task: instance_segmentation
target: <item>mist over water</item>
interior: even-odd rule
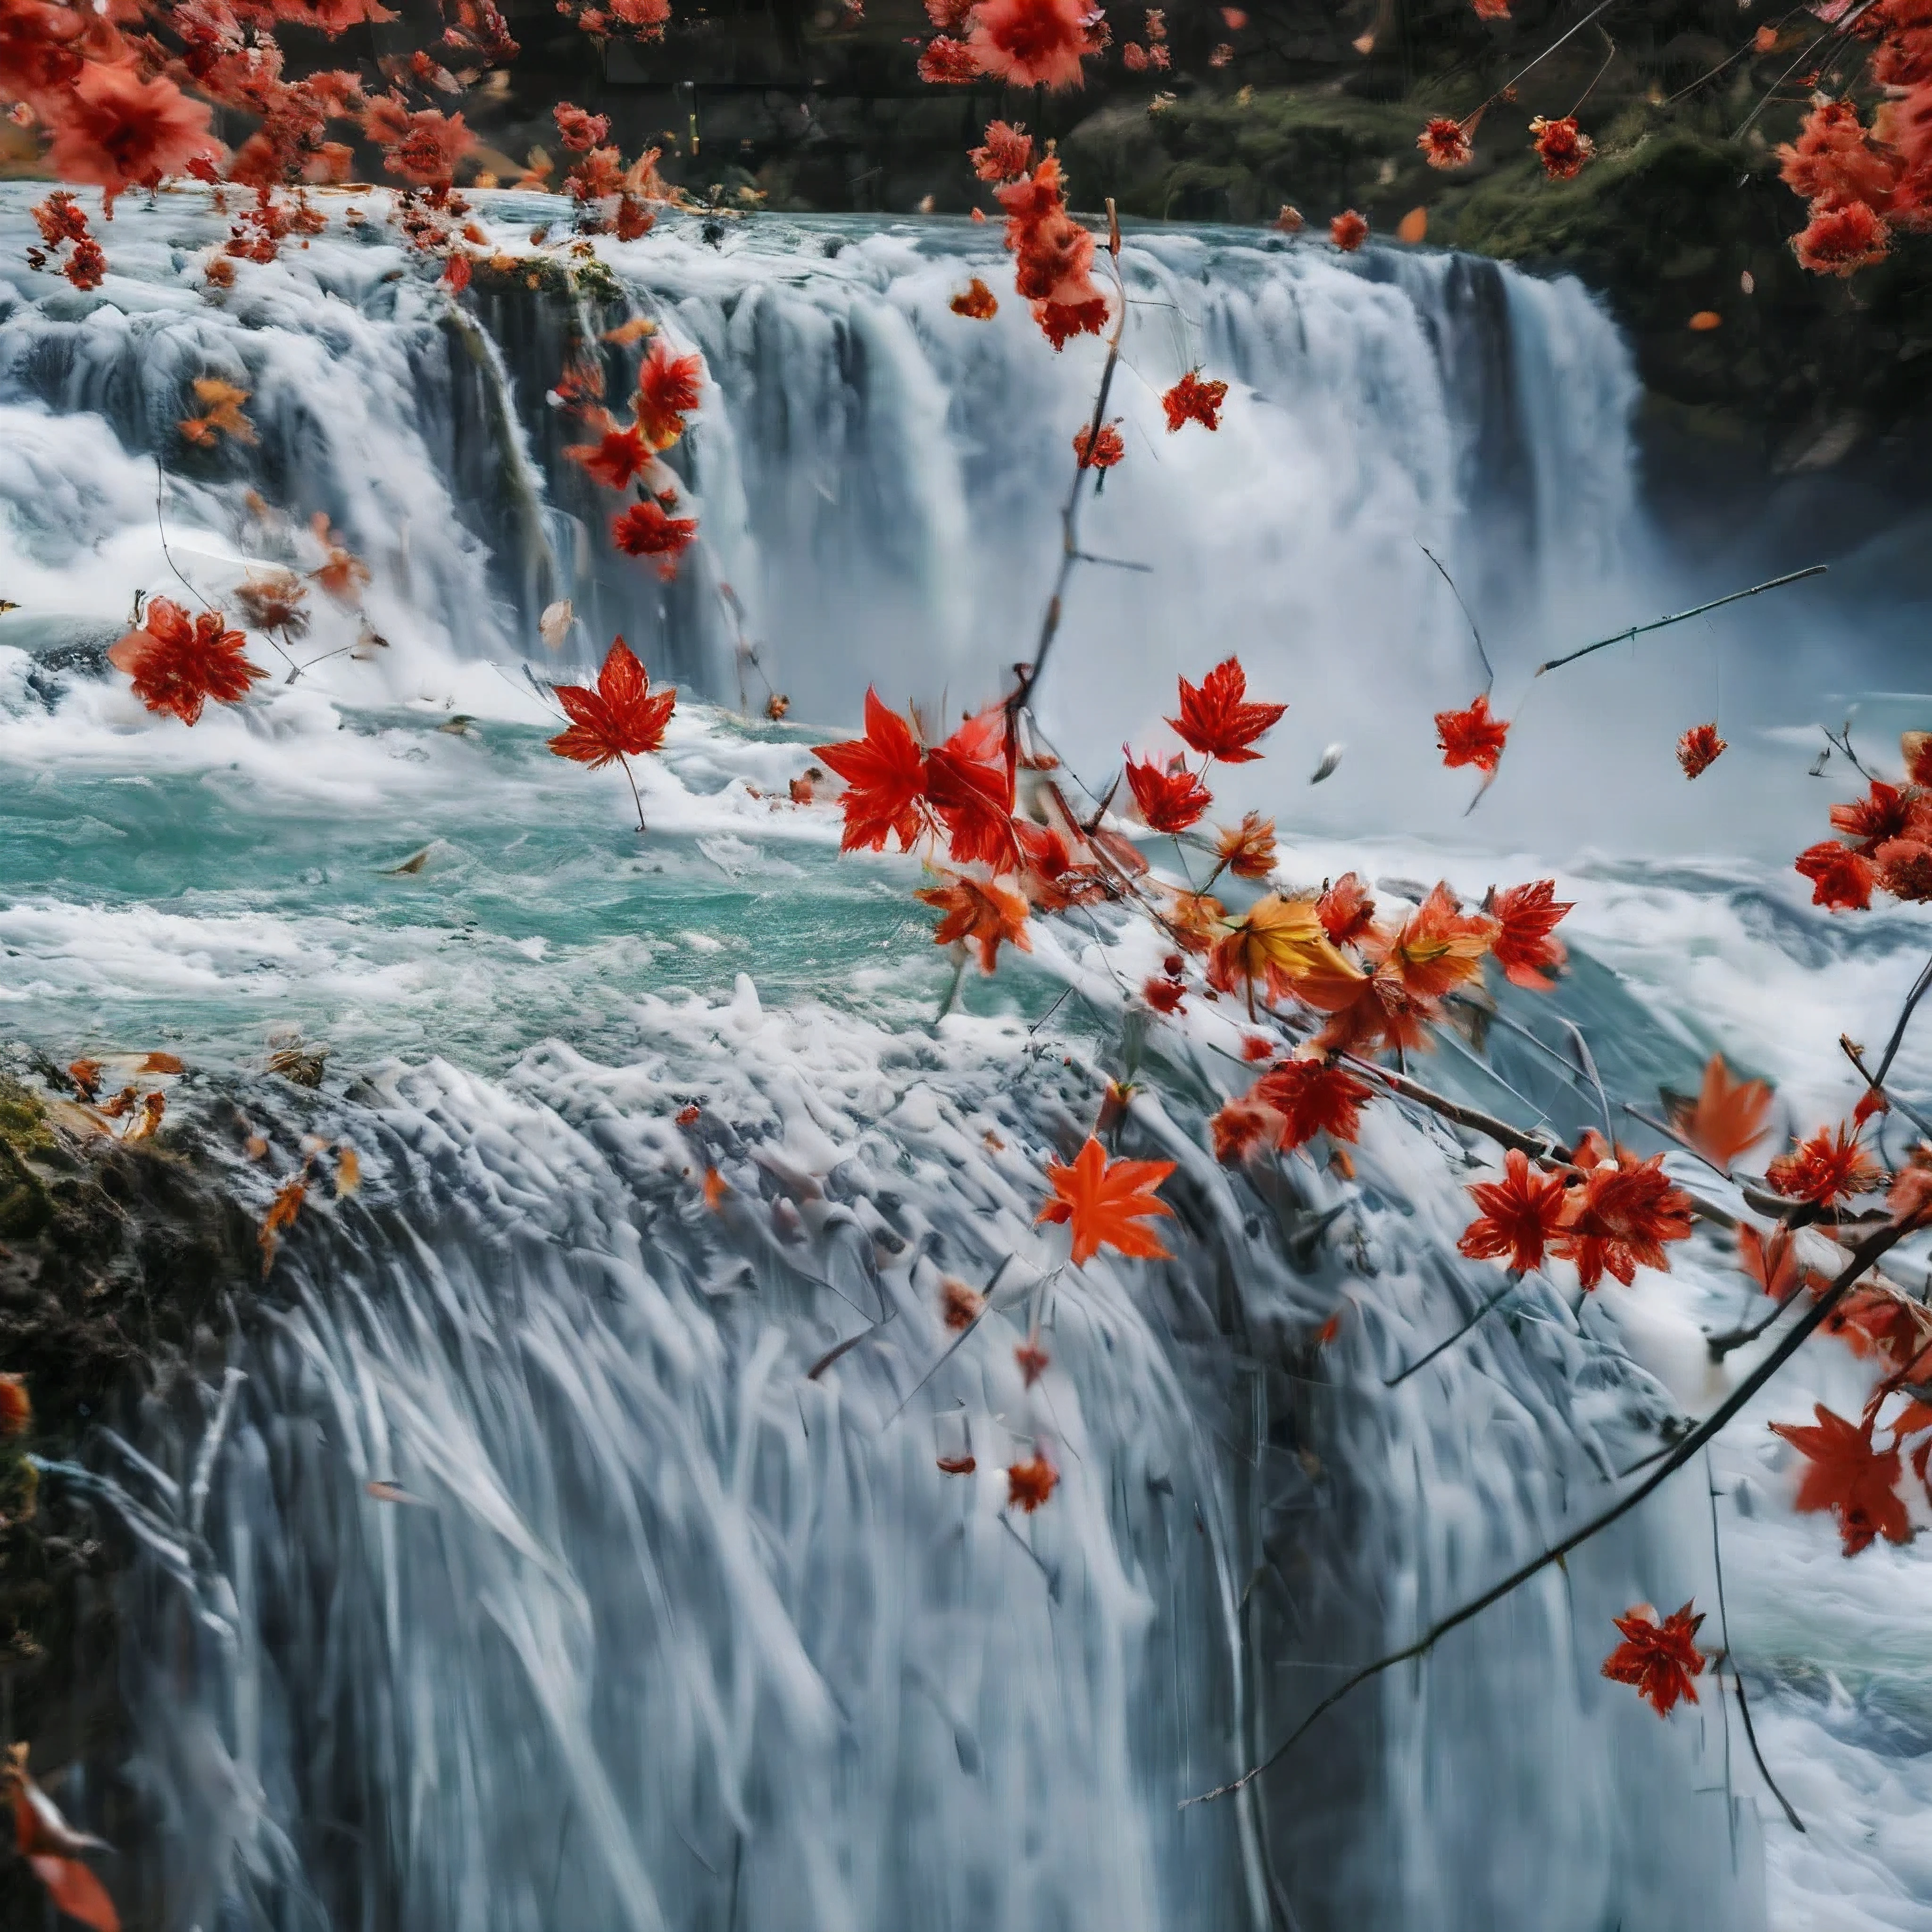
[[[1472,1168],[1438,1126],[1378,1107],[1366,1119],[1358,1185],[1296,1162],[1264,1181],[1229,1175],[1203,1154],[1204,1114],[1244,1078],[1239,1016],[1207,1011],[1148,1046],[1128,1150],[1179,1168],[1174,1261],[1054,1274],[1039,1188],[1122,1063],[1123,988],[1153,969],[1153,937],[1111,921],[1041,927],[937,1026],[947,966],[907,890],[912,862],[838,860],[836,816],[782,802],[808,746],[855,718],[868,683],[936,718],[989,700],[1030,652],[1100,352],[1054,354],[1004,300],[990,323],[948,307],[968,276],[1008,286],[995,233],[964,224],[762,219],[603,250],[632,308],[706,357],[704,407],[675,460],[702,545],[674,584],[608,551],[610,502],[561,456],[576,432],[546,400],[574,333],[619,319],[480,278],[460,314],[374,224],[195,290],[196,255],[224,232],[198,196],[122,203],[99,294],[14,267],[30,235],[24,189],[0,189],[0,1023],[58,1059],[164,1040],[196,1067],[176,1102],[266,1202],[243,1126],[292,1160],[305,1133],[356,1146],[363,1193],[304,1227],[273,1278],[270,1307],[50,1480],[92,1486],[141,1545],[125,1658],[154,1844],[131,1878],[157,1925],[702,1928],[704,1932],[1425,1924],[1447,1932],[1868,1932],[1932,1908],[1899,1829],[1862,1822],[1932,1802],[1931,1608],[1912,1551],[1873,1552],[1821,1612],[1829,1642],[1780,1612],[1830,1527],[1790,1519],[1760,1415],[1718,1461],[1734,1634],[1765,1687],[1759,1722],[1814,1832],[1796,1852],[1772,1816],[1714,1693],[1666,1726],[1598,1678],[1609,1615],[1708,1598],[1708,1500],[1695,1480],[1490,1614],[1422,1666],[1390,1673],[1244,1798],[1180,1809],[1254,1762],[1345,1666],[1460,1601],[1536,1546],[1718,1385],[1698,1328],[1736,1318],[1730,1258],[1693,1243],[1679,1274],[1571,1307],[1546,1283],[1391,1390],[1500,1278],[1460,1259]],[[1547,1034],[1555,1012],[1588,1035],[1610,1096],[1650,1104],[1719,1048],[1778,1081],[1795,1116],[1838,1108],[1839,1029],[1882,1034],[1924,948],[1914,912],[1852,928],[1804,907],[1789,854],[1822,835],[1814,747],[1778,736],[1872,680],[1850,601],[1804,587],[1620,647],[1532,686],[1560,650],[1736,586],[1726,560],[1676,559],[1636,500],[1630,358],[1575,284],[1441,255],[1326,249],[1234,231],[1130,232],[1123,266],[1134,307],[1114,408],[1128,446],[1082,525],[1084,566],[1042,694],[1041,720],[1074,770],[1103,789],[1123,742],[1162,743],[1175,674],[1239,652],[1260,694],[1288,698],[1268,760],[1229,778],[1223,802],[1279,810],[1302,883],[1355,866],[1471,894],[1556,872],[1578,964],[1552,1006],[1504,995]],[[368,663],[337,659],[193,731],[148,719],[91,654],[137,590],[217,600],[324,512],[372,572]],[[617,631],[679,684],[671,735],[641,772],[640,841],[615,775],[552,759],[539,678],[588,671]],[[1529,1050],[1446,1044],[1430,1076],[1476,1102],[1568,1132],[1596,1097]],[[1519,720],[1500,778],[1474,813],[1468,772],[1444,772],[1430,715],[1480,688],[1469,622],[1422,549],[1454,575]],[[249,390],[260,442],[184,451],[173,429],[195,375]],[[1222,429],[1168,435],[1159,396],[1198,363],[1232,386]],[[944,1274],[982,1285],[1010,1257],[983,1330],[923,1382],[952,1340],[937,1316]],[[337,1058],[324,1096],[260,1072],[271,1028],[298,1024]],[[1038,1517],[1002,1516],[1005,1465],[1050,1444],[1062,1487]],[[794,721],[747,726],[733,602]],[[1685,725],[1718,718],[1732,748],[1694,788],[1671,756]],[[533,196],[481,198],[506,247],[560,207]],[[1011,1358],[1036,1320],[1054,1366],[1030,1390]],[[352,641],[356,620],[321,600],[307,652]],[[536,618],[568,596],[580,620],[553,656]],[[969,1427],[978,1468],[951,1480],[934,1466]],[[817,1376],[822,1356],[875,1320],[887,1325]]]

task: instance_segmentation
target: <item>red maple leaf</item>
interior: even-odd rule
[[[1841,1123],[1834,1129],[1822,1129],[1768,1165],[1766,1181],[1776,1192],[1822,1207],[1831,1207],[1854,1196],[1872,1191],[1885,1180],[1884,1170],[1861,1144],[1857,1133]]]
[[[1895,1491],[1902,1468],[1896,1448],[1879,1453],[1873,1448],[1871,1424],[1859,1427],[1816,1403],[1816,1426],[1771,1424],[1772,1431],[1793,1444],[1808,1460],[1795,1504],[1800,1512],[1831,1510],[1837,1516],[1846,1556],[1855,1556],[1880,1534],[1900,1545],[1910,1540],[1912,1532],[1904,1502]]]
[[[1153,830],[1174,835],[1196,824],[1212,802],[1212,795],[1178,758],[1166,771],[1152,761],[1138,764],[1129,758],[1124,769],[1139,816]]]
[[[1177,433],[1189,420],[1197,422],[1209,430],[1217,430],[1219,414],[1228,387],[1226,381],[1201,381],[1198,370],[1190,370],[1182,376],[1161,398],[1169,434]]]
[[[245,698],[251,683],[266,674],[246,658],[244,634],[226,628],[221,613],[205,611],[194,616],[165,597],[154,597],[146,605],[142,627],[124,634],[107,652],[109,661],[131,676],[134,694],[150,711],[174,715],[190,727],[198,722],[207,700],[235,704]]]
[[[1498,767],[1510,728],[1509,722],[1492,718],[1486,694],[1477,697],[1466,710],[1435,713],[1434,719],[1445,767],[1452,769],[1472,764],[1488,775],[1493,775]]]
[[[1668,1268],[1663,1244],[1688,1238],[1692,1225],[1690,1202],[1662,1172],[1660,1154],[1641,1162],[1618,1148],[1616,1162],[1592,1168],[1567,1202],[1564,1227],[1551,1252],[1576,1262],[1581,1286],[1587,1290],[1598,1287],[1606,1271],[1626,1286],[1631,1285],[1637,1266]]]
[[[1184,743],[1196,752],[1227,764],[1255,761],[1261,754],[1249,748],[1277,722],[1288,708],[1286,704],[1247,703],[1246,674],[1237,657],[1231,656],[1208,672],[1198,687],[1184,678],[1178,680],[1180,717],[1167,720]]]
[[[1337,946],[1359,940],[1372,928],[1376,904],[1360,875],[1351,870],[1326,888],[1317,903],[1317,914],[1330,940]]]
[[[1022,895],[993,880],[962,876],[942,886],[916,891],[914,896],[946,914],[934,934],[934,944],[944,945],[964,940],[976,944],[983,971],[994,972],[998,946],[1010,940],[1022,950],[1031,951],[1031,943],[1027,931],[1028,902]]]
[[[1022,862],[1012,819],[1015,800],[1015,754],[1002,706],[995,705],[966,720],[946,741],[927,754],[926,796],[948,834],[950,855],[960,863],[983,862],[1002,872]]]
[[[1168,1252],[1151,1230],[1138,1224],[1151,1217],[1171,1215],[1172,1210],[1155,1191],[1174,1169],[1172,1162],[1108,1159],[1100,1142],[1090,1135],[1070,1166],[1049,1160],[1045,1172],[1054,1196],[1040,1210],[1036,1222],[1070,1223],[1072,1229],[1073,1262],[1081,1266],[1106,1246],[1131,1258],[1167,1258]]]
[[[847,783],[842,801],[844,821],[841,850],[883,850],[888,836],[897,836],[902,850],[910,850],[924,824],[919,808],[926,784],[924,754],[904,718],[885,706],[870,686],[865,700],[866,736],[858,740],[813,747],[814,754]]]
[[[1696,1150],[1718,1169],[1727,1174],[1737,1157],[1763,1138],[1768,1131],[1773,1097],[1772,1088],[1762,1081],[1736,1079],[1730,1072],[1720,1054],[1713,1054],[1704,1070],[1700,1093],[1695,1102],[1671,1106],[1672,1124]]]
[[[676,576],[679,558],[695,539],[698,527],[697,519],[672,517],[658,500],[647,500],[634,503],[613,519],[610,534],[615,547],[630,556],[656,556],[659,577],[668,581]]]
[[[1676,753],[1688,780],[1697,778],[1727,748],[1727,742],[1719,736],[1714,723],[1698,724],[1685,730],[1678,741]]]
[[[652,694],[644,668],[620,636],[614,641],[602,667],[595,688],[567,685],[554,686],[555,694],[572,722],[567,729],[548,742],[554,753],[597,770],[616,760],[658,750],[675,704],[674,687]]]
[[[640,370],[634,406],[638,427],[652,450],[662,451],[676,442],[686,429],[686,416],[699,406],[704,373],[702,358],[695,353],[679,356],[660,339]]]
[[[1554,983],[1550,975],[1562,969],[1567,960],[1567,950],[1552,936],[1554,926],[1573,908],[1573,903],[1555,901],[1553,880],[1546,879],[1492,892],[1485,908],[1497,927],[1490,946],[1491,953],[1512,983],[1532,990],[1547,991]]]
[[[1600,1669],[1605,1678],[1636,1686],[1639,1696],[1652,1704],[1660,1716],[1666,1715],[1681,1698],[1694,1703],[1699,1701],[1693,1678],[1703,1672],[1707,1660],[1693,1641],[1705,1617],[1691,1615],[1693,1604],[1688,1603],[1659,1623],[1654,1608],[1647,1604],[1634,1606],[1622,1617],[1612,1619],[1624,1640],[1604,1661]]]
[[[1832,909],[1868,910],[1876,870],[1871,860],[1837,842],[1826,840],[1807,848],[1795,861],[1795,869],[1814,883],[1812,903]]]
[[[1280,1117],[1276,1144],[1289,1152],[1307,1143],[1318,1132],[1328,1132],[1336,1141],[1354,1142],[1358,1136],[1360,1106],[1372,1097],[1372,1088],[1339,1065],[1317,1059],[1294,1059],[1280,1064],[1262,1075],[1251,1090],[1250,1098],[1267,1106]]]
[[[1470,1184],[1467,1190],[1482,1212],[1459,1238],[1459,1252],[1474,1259],[1507,1257],[1510,1269],[1525,1274],[1541,1267],[1546,1250],[1561,1226],[1565,1208],[1565,1186],[1561,1176],[1544,1174],[1532,1167],[1523,1152],[1512,1148],[1505,1155],[1503,1179]]]

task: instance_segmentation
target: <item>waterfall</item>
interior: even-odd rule
[[[1534,1280],[1422,1370],[1496,1290],[1456,1253],[1465,1150],[1436,1127],[1372,1109],[1356,1179],[1231,1174],[1202,1153],[1204,1114],[1230,1076],[1166,1042],[1124,1151],[1173,1161],[1172,1260],[1057,1271],[1034,1224],[1043,1164],[1092,1120],[1119,1028],[1053,1017],[1042,982],[1076,983],[1094,1010],[1115,1012],[1111,962],[1042,932],[1023,1010],[984,1006],[930,1023],[932,949],[906,943],[898,875],[833,865],[831,834],[774,816],[783,736],[730,730],[686,704],[662,773],[646,778],[654,843],[614,833],[598,780],[557,772],[520,714],[478,746],[424,728],[418,706],[501,662],[582,668],[621,630],[668,677],[737,699],[729,586],[769,673],[806,716],[844,717],[868,684],[957,706],[987,696],[1030,636],[1099,352],[1054,354],[1006,300],[992,322],[958,317],[951,296],[999,272],[997,236],[963,224],[680,221],[605,258],[616,293],[483,279],[462,316],[374,225],[341,221],[208,302],[191,286],[223,224],[198,194],[124,202],[104,238],[115,271],[95,295],[17,267],[30,191],[0,189],[0,636],[9,758],[43,759],[23,815],[85,811],[100,866],[72,886],[56,861],[0,937],[34,963],[26,1011],[53,1038],[76,987],[222,1068],[182,1104],[245,1197],[243,1118],[286,1163],[307,1135],[360,1153],[360,1192],[304,1211],[256,1306],[193,1366],[47,1473],[96,1497],[135,1550],[122,1643],[131,1759],[149,1830],[123,1875],[139,1923],[520,1932],[1016,1932],[1414,1924],[1449,1932],[1751,1932],[1764,1919],[1750,1802],[1713,1762],[1712,1732],[1658,1724],[1596,1666],[1610,1641],[1574,1608],[1706,1589],[1708,1526],[1690,1502],[1652,1508],[1328,1718],[1243,1794],[1183,1808],[1267,1754],[1336,1675],[1507,1570],[1651,1448],[1672,1403],[1600,1324]],[[1130,233],[1122,267],[1134,304],[1118,398],[1128,452],[1085,531],[1099,554],[1071,615],[1045,718],[1077,756],[1143,727],[1177,668],[1238,650],[1326,729],[1379,730],[1394,679],[1406,710],[1467,698],[1478,678],[1466,622],[1420,550],[1455,575],[1504,658],[1620,568],[1636,543],[1626,431],[1630,362],[1574,284],[1375,249],[1358,260],[1236,232]],[[320,512],[366,559],[389,651],[141,746],[139,784],[226,866],[176,880],[180,909],[149,916],[131,725],[87,683],[76,653],[166,585],[170,562],[212,595]],[[704,352],[704,400],[677,460],[704,543],[670,585],[613,556],[547,400],[572,342],[632,314]],[[248,1072],[239,1037],[292,1002],[356,1049],[362,1072],[327,1099]],[[258,442],[189,452],[171,433],[196,375],[249,391]],[[1197,362],[1234,386],[1215,434],[1168,435],[1158,398]],[[1061,1476],[1036,1515],[1005,1510],[1005,1466],[1044,1444]],[[959,1346],[939,1314],[943,1276],[998,1289]],[[480,213],[507,249],[558,206],[482,197]],[[569,596],[583,621],[556,658],[535,641],[544,602]],[[1052,1366],[1030,1388],[1013,1356],[1036,1322]],[[450,855],[398,884],[399,839]],[[52,712],[63,757],[22,748]]]

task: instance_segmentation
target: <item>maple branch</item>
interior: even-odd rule
[[[1568,1150],[1548,1137],[1531,1135],[1497,1118],[1437,1094],[1407,1076],[1343,1051],[1336,1058],[1382,1082],[1389,1090],[1454,1123],[1482,1133],[1507,1148],[1514,1148],[1538,1160],[1569,1165]]]
[[[1772,579],[1690,608],[1603,638],[1538,666],[1534,674],[1536,677],[1612,646],[1684,621],[1731,603],[1827,572],[1828,566],[1822,563]]]
[[[1908,995],[1879,1064],[1874,1084],[1882,1084],[1902,1043],[1903,1038],[1916,1007],[1932,987],[1932,961],[1928,961]]]
[[[1841,1034],[1839,1042],[1841,1048],[1872,1092],[1878,1094],[1888,1106],[1898,1112],[1928,1138],[1932,1138],[1932,1123],[1908,1103],[1890,1094],[1883,1086],[1881,1078],[1868,1071],[1862,1057],[1862,1051],[1846,1035]]]
[[[1028,706],[1060,625],[1065,593],[1075,566],[1083,559],[1078,538],[1079,512],[1088,467],[1077,456],[1073,483],[1061,512],[1062,554],[1053,589],[1046,606],[1033,660],[1020,670],[1018,682],[1006,706],[1009,734],[1012,733],[1018,714]],[[1122,346],[1128,308],[1119,262],[1121,241],[1114,202],[1110,196],[1106,203],[1109,230],[1108,246],[1117,289],[1119,308],[1084,446],[1090,454],[1104,422],[1105,412]],[[1105,470],[1095,468],[1096,491]]]
[[[1474,616],[1447,569],[1430,548],[1418,541],[1418,546],[1449,588],[1471,626],[1478,656],[1485,672],[1484,695],[1493,690],[1494,672]]]
[[[1846,1267],[1818,1298],[1813,1307],[1737,1385],[1729,1396],[1676,1444],[1656,1469],[1622,1498],[1524,1563],[1488,1589],[1433,1624],[1415,1641],[1360,1667],[1318,1701],[1274,1751],[1235,1780],[1181,1802],[1182,1808],[1237,1793],[1279,1762],[1321,1718],[1360,1686],[1397,1665],[1426,1655],[1443,1638],[1628,1514],[1697,1455],[1738,1414],[1822,1323],[1870,1265],[1916,1228],[1916,1219],[1901,1216],[1888,1221],[1858,1244]]]

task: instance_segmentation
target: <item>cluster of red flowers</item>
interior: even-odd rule
[[[1836,910],[1868,909],[1874,888],[1906,902],[1932,900],[1932,734],[1911,731],[1901,740],[1906,777],[1900,785],[1873,778],[1864,797],[1831,808],[1830,822],[1838,838],[1815,844],[1798,856],[1795,868],[1813,884],[1813,903]]]
[[[1130,41],[1121,50],[1122,64],[1129,72],[1164,71],[1171,65],[1164,9],[1148,8],[1145,13],[1145,44]]]
[[[1102,22],[1084,0],[927,0],[927,12],[938,33],[927,44],[919,64],[921,78],[935,84],[966,84],[987,77],[1016,86],[1043,86],[1056,91],[1083,84],[1082,61],[1104,46]]]
[[[64,244],[71,244],[70,251],[60,265],[61,271],[78,290],[88,290],[100,286],[109,266],[104,251],[90,232],[86,214],[70,193],[57,189],[31,211],[48,250],[57,254]],[[49,254],[35,249],[28,252],[29,265],[37,271],[46,266]]]
[[[679,501],[676,478],[660,458],[681,438],[700,402],[704,371],[701,358],[695,353],[680,356],[660,340],[641,364],[629,422],[620,425],[605,410],[593,404],[584,412],[594,440],[568,446],[565,453],[603,487],[621,492],[635,488],[638,500],[614,518],[611,530],[613,543],[628,556],[656,558],[660,576],[668,580],[676,574],[679,559],[697,537],[697,520],[671,514]],[[594,393],[602,394],[601,376]]]
[[[669,0],[596,0],[594,4],[579,4],[579,0],[556,0],[556,10],[601,46],[621,32],[640,42],[647,44],[662,40],[672,16]]]
[[[1050,154],[1030,170],[995,188],[996,196],[1006,214],[1004,245],[1016,257],[1016,291],[1030,303],[1035,320],[1057,350],[1073,335],[1102,333],[1111,315],[1108,298],[1092,278],[1096,238],[1066,211],[1064,177],[1058,159]],[[995,144],[989,127],[986,147],[975,152],[992,159]]]
[[[1530,124],[1532,145],[1548,178],[1558,180],[1574,178],[1595,153],[1594,140],[1582,131],[1574,114],[1558,118],[1534,117]]]

